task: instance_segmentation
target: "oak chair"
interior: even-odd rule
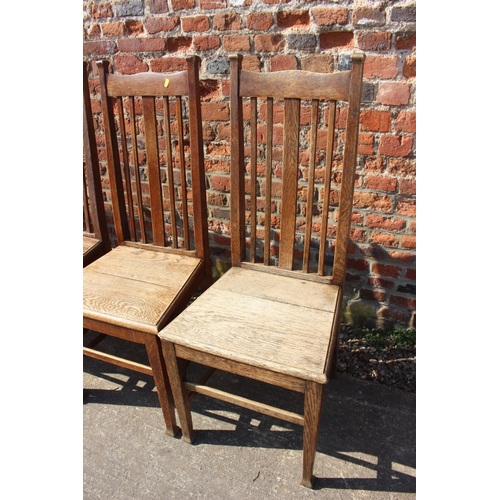
[[[83,209],[84,215],[83,220],[84,224],[83,233],[83,268],[106,253],[111,249],[111,245],[106,220],[99,167],[95,134],[93,123],[89,84],[89,66],[87,62],[83,62],[83,149],[84,154],[83,177]]]
[[[313,469],[324,391],[330,375],[335,369],[341,319],[355,177],[364,54],[352,54],[352,70],[327,74],[293,71],[266,73],[249,72],[241,69],[241,55],[230,57],[231,155],[231,246],[232,268],[159,333],[185,442],[192,443],[194,438],[190,401],[194,394],[199,393],[304,426],[302,485],[313,488]],[[244,398],[206,384],[194,383],[186,379],[185,360],[222,370],[299,392],[304,394],[304,414],[298,414]],[[336,123],[345,130],[335,131]]]
[[[88,330],[145,345],[150,366],[107,354],[93,342],[82,349],[85,355],[153,376],[168,434],[173,435],[178,431],[170,387],[157,333],[184,308],[195,292],[211,283],[211,265],[209,256],[199,76],[199,58],[194,56],[186,59],[187,70],[167,74],[143,73],[132,75],[116,75],[109,72],[109,62],[97,61],[101,95],[103,123],[105,133],[109,182],[117,244],[114,249],[84,269],[83,325]]]

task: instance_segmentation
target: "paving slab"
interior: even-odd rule
[[[317,478],[314,491],[300,485],[302,462],[302,427],[199,395],[192,400],[193,422],[197,432],[195,443],[191,445],[166,435],[163,419],[152,377],[84,357],[83,366],[83,500],[108,499],[260,499],[414,499],[416,495],[416,403],[415,394],[347,376],[340,375],[329,382],[326,392],[314,471]],[[297,412],[302,412],[302,395],[217,371],[209,382],[212,386],[229,388],[239,394]],[[102,344],[111,354],[126,350],[135,361],[147,361],[141,346],[129,345],[115,339],[106,339]]]

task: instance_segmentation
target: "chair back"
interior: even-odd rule
[[[109,184],[118,244],[154,247],[205,258],[209,275],[210,263],[208,251],[208,237],[199,76],[199,57],[187,57],[187,70],[167,74],[153,73],[141,73],[133,75],[117,75],[109,72],[109,61],[98,61],[104,127],[106,140]]]
[[[345,279],[347,248],[349,242],[357,153],[358,133],[364,54],[352,54],[352,69],[328,74],[296,70],[265,73],[252,72],[241,69],[242,55],[230,56],[231,152],[231,248],[232,264],[250,267],[254,265],[267,266],[270,271],[331,283],[342,286]],[[334,248],[334,258],[330,257]]]

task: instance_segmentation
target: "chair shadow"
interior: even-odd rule
[[[326,389],[317,452],[344,462],[349,470],[358,467],[372,472],[373,478],[357,477],[316,477],[315,489],[336,489],[412,493],[416,492],[416,434],[415,395],[344,375],[340,375],[330,381]],[[201,395],[195,395],[191,404],[194,418],[203,418],[205,429],[196,429],[195,446],[203,445],[289,449],[302,450],[302,427]],[[84,404],[128,405],[160,408],[152,377],[115,366],[84,356],[84,372],[118,385],[114,390],[94,389],[84,389]],[[210,380],[209,385],[299,413],[303,412],[303,395],[223,372],[216,372]],[[130,348],[133,359],[139,362],[147,362],[147,356],[134,345]],[[195,366],[189,369],[197,375],[203,372]],[[119,343],[119,339],[109,339],[109,345]],[[216,428],[222,425],[227,429]]]

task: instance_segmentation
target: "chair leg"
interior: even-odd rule
[[[174,402],[164,360],[161,354],[161,344],[159,338],[155,335],[145,335],[145,344],[155,384],[166,425],[166,433],[171,436],[175,436],[180,429],[176,424],[175,411]]]
[[[171,342],[162,342],[164,356],[166,363],[168,375],[171,382],[173,395],[179,418],[182,431],[182,440],[190,444],[194,442],[195,433],[194,433],[188,392],[183,384],[183,377],[181,373],[185,374],[185,366],[182,362],[180,367],[176,356],[175,347]]]
[[[319,433],[319,427],[323,401],[325,385],[308,381],[306,380],[304,410],[304,423],[303,446],[303,472],[301,484],[309,488],[313,488],[315,478],[313,474],[313,469]]]

